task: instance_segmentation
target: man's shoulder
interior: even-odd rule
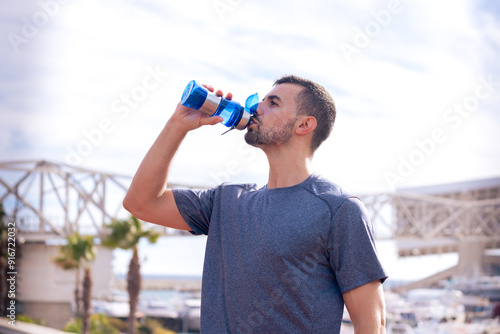
[[[323,176],[316,174],[312,174],[309,178],[303,185],[303,189],[310,193],[311,195],[324,202],[329,206],[332,211],[336,211],[341,204],[346,200],[352,197],[349,193],[347,193],[344,189],[334,182],[323,177]]]
[[[328,179],[327,179],[320,175],[316,174],[312,174],[306,182],[304,182],[304,188],[310,191],[319,196],[327,196],[332,197],[346,198],[350,196],[344,189],[334,182]]]

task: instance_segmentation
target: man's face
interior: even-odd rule
[[[292,136],[296,118],[296,100],[297,94],[304,88],[298,85],[285,83],[275,86],[264,98],[259,104],[256,115],[252,120],[245,135],[245,139],[248,144],[258,147],[266,145],[271,146],[284,145],[288,144]]]

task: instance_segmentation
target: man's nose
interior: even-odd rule
[[[261,116],[262,114],[262,102],[259,102],[257,105],[257,107],[254,114],[257,116]]]

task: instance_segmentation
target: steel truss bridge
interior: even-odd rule
[[[28,160],[30,161],[18,161],[0,162],[0,200],[9,219],[15,222],[21,237],[27,241],[44,241],[48,239],[54,239],[63,238],[77,231],[83,234],[90,234],[99,237],[103,235],[105,225],[109,223],[114,219],[124,219],[129,215],[123,208],[121,203],[131,180],[130,176],[107,173],[54,162]],[[182,234],[174,230],[158,227],[165,235]],[[179,184],[172,184],[173,187],[184,186]]]
[[[132,177],[102,172],[43,160],[41,161],[18,161],[0,162],[0,201],[3,205],[8,217],[16,222],[20,235],[27,241],[42,241],[52,238],[63,238],[76,231],[102,237],[105,224],[116,218],[125,218],[129,214],[121,207],[122,200]],[[478,240],[484,249],[493,248],[500,248],[500,178],[488,180],[481,180],[479,187],[464,186],[459,190],[447,191],[431,194],[397,191],[393,192],[359,195],[367,209],[369,217],[374,225],[377,239],[391,239],[399,241],[399,256],[411,256],[459,251],[461,242],[465,240]],[[154,225],[150,226],[167,235],[183,235],[183,233]],[[169,183],[173,187],[193,187],[185,185]]]

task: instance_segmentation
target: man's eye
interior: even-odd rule
[[[272,106],[278,106],[278,104],[273,100],[270,101],[270,102]]]

